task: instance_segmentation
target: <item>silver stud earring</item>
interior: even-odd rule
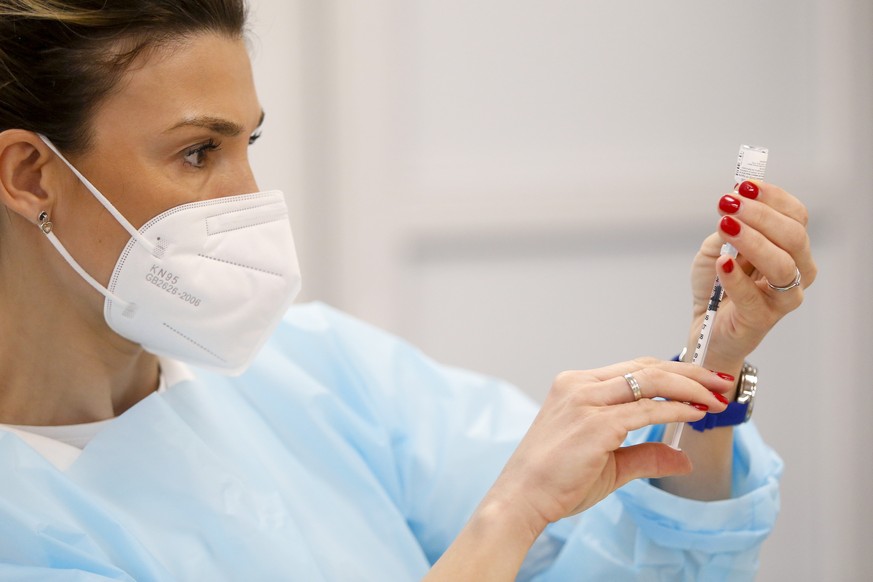
[[[38,216],[38,224],[41,229],[45,234],[49,234],[51,231],[53,226],[51,221],[48,220],[49,216],[46,211],[42,211]]]

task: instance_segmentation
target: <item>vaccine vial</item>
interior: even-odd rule
[[[763,180],[765,173],[768,157],[768,149],[763,147],[747,145],[740,145],[736,166],[735,177],[735,183],[739,184],[746,180],[752,179]]]

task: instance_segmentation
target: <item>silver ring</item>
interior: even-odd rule
[[[624,377],[632,392],[634,397],[634,401],[638,401],[642,398],[642,394],[640,386],[637,381],[631,373],[624,374]]]
[[[792,283],[786,286],[778,286],[774,285],[767,281],[768,286],[772,289],[779,292],[785,292],[799,286],[801,282],[801,274],[798,268],[796,266],[796,275]]]

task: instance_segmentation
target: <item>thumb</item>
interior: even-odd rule
[[[745,310],[760,308],[762,302],[760,290],[752,279],[744,273],[737,261],[729,256],[719,258],[716,266],[720,282],[733,303]]]
[[[663,443],[645,443],[621,448],[614,452],[616,467],[616,488],[620,487],[633,479],[642,478],[659,478],[673,475],[690,473],[692,469],[692,463],[686,454]]]

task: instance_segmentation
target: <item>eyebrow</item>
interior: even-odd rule
[[[194,127],[205,128],[224,136],[229,137],[233,137],[242,133],[244,128],[239,124],[222,118],[211,116],[197,116],[184,119],[167,130],[169,132],[184,127]],[[265,113],[262,109],[256,129],[261,127],[265,117]]]

